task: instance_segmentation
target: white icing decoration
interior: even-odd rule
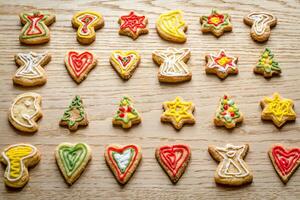
[[[24,165],[23,160],[24,160],[33,156],[37,152],[37,148],[35,146],[28,144],[14,144],[16,145],[12,145],[5,149],[3,153],[2,151],[2,156],[6,161],[8,163],[6,169],[7,169],[7,173],[5,173],[5,177],[10,181],[13,182],[18,180],[22,177],[24,172],[23,171]],[[33,151],[28,155],[20,159],[21,164],[20,167],[21,173],[20,171],[20,176],[16,178],[10,178],[10,165],[11,163],[9,159],[6,155],[5,152],[12,148],[17,146],[27,146],[31,147]]]
[[[128,67],[132,65],[132,61],[133,63],[136,59],[137,58],[136,55],[132,54],[127,55],[131,57],[131,58],[130,62],[125,66],[123,64],[119,59],[118,57],[121,56],[119,57],[123,58],[128,56],[123,56],[123,55],[118,53],[114,53],[114,57],[115,59],[119,64],[122,68],[123,70],[127,70]]]
[[[22,126],[30,128],[33,127],[32,118],[39,112],[39,108],[40,106],[38,100],[38,96],[41,96],[37,94],[32,95],[32,93],[31,93],[27,95],[25,94],[23,94],[17,97],[14,101],[12,105],[10,110],[11,110],[10,114],[12,118],[14,121]],[[23,98],[29,98],[34,99],[33,102],[32,102],[28,100],[28,99],[23,102],[21,103],[23,103],[25,107],[29,107],[33,103],[34,107],[34,113],[24,113],[28,110],[26,109],[24,109],[22,113],[20,109],[16,109],[15,106],[15,104],[20,101],[22,101]],[[29,124],[25,124],[21,122],[17,119],[15,115],[19,116],[26,120],[28,123]]]
[[[125,172],[125,171],[129,164],[131,160],[132,156],[133,153],[131,149],[129,149],[125,150],[122,154],[115,152],[113,154],[113,158],[116,160],[118,168],[119,168],[121,172]]]
[[[15,77],[22,77],[30,79],[37,78],[39,78],[43,76],[43,74],[39,69],[40,63],[43,62],[46,57],[47,53],[38,54],[36,53],[31,52],[29,53],[20,53],[17,55],[18,59],[23,60],[21,61],[25,64],[19,68],[16,72]]]
[[[87,27],[91,24],[98,19],[98,16],[94,15],[90,13],[86,13],[86,14],[80,16],[76,19],[82,24],[82,28],[79,29],[79,32],[80,34],[85,36],[90,34],[90,29]],[[93,18],[92,21],[87,24],[87,23],[82,22],[82,19],[87,16],[87,15],[92,17]],[[82,32],[83,27],[86,27],[87,32]]]
[[[230,68],[234,69],[235,71],[236,67],[236,62],[237,58],[235,57],[230,56],[224,51],[226,50],[221,49],[218,54],[217,56],[213,54],[209,54],[210,59],[211,61],[209,65],[208,64],[208,68],[217,68],[217,70],[224,73]],[[224,66],[219,65],[216,61],[215,63],[215,59],[220,57],[222,53],[224,53],[226,57],[230,58],[231,60],[232,58],[231,64],[232,62],[232,66],[228,64],[227,64]]]
[[[222,167],[219,168],[218,175],[221,177],[228,178],[232,178],[237,177],[237,178],[249,176],[249,171],[245,165],[245,163],[241,156],[244,152],[246,150],[246,146],[244,145],[240,146],[236,146],[229,144],[227,144],[225,148],[216,147],[217,152],[225,159],[221,162],[222,166]],[[231,172],[228,170],[232,167],[238,171],[236,172]]]
[[[187,66],[183,60],[190,52],[190,49],[185,48],[183,49],[178,49],[169,47],[167,50],[159,51],[154,51],[153,53],[157,56],[164,60],[160,67],[160,74],[166,76],[184,76],[189,75],[190,71]]]
[[[257,35],[261,35],[265,33],[266,27],[270,25],[271,23],[272,22],[276,20],[275,16],[271,14],[263,12],[252,12],[247,16],[248,18],[253,20],[253,29]]]

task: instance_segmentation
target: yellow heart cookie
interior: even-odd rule
[[[112,66],[117,72],[120,76],[122,78],[126,80],[128,80],[132,75],[139,64],[140,62],[141,57],[140,56],[137,52],[132,50],[124,52],[120,50],[115,50],[117,51],[113,51],[110,58],[110,62]]]

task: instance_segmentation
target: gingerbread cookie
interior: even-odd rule
[[[80,176],[83,172],[87,166],[92,157],[91,149],[90,148],[87,144],[83,143],[78,143],[74,144],[68,143],[62,143],[57,146],[57,147],[55,151],[55,156],[57,164],[66,182],[70,185],[72,185]]]
[[[29,144],[24,144],[20,143],[22,144],[16,144],[8,146],[2,153],[0,159],[3,164],[6,165],[5,173],[4,174],[4,181],[5,185],[6,185],[13,188],[21,188],[25,186],[25,185],[29,180],[29,175],[28,168],[31,168],[38,164],[41,158],[41,154],[38,149],[34,146]]]
[[[138,166],[142,158],[141,147],[137,145],[133,144],[131,144],[123,146],[115,144],[111,144],[106,147],[104,156],[107,164],[111,170],[115,177],[118,182],[123,185],[127,183],[130,179],[134,173]]]
[[[82,44],[89,44],[93,42],[95,40],[96,36],[95,30],[97,30],[103,27],[104,25],[104,20],[101,14],[97,12],[91,11],[83,11],[75,14],[72,19],[72,25],[74,28],[78,28],[77,31],[77,40]]]
[[[51,54],[47,53],[48,52],[37,54],[39,53],[35,53],[32,52],[28,53],[20,53],[16,55],[15,56],[15,62],[20,66],[13,77],[13,82],[16,84],[23,86],[33,86],[42,85],[46,83],[47,81],[47,77],[45,72],[46,71],[42,68],[49,63],[51,59]]]
[[[273,93],[273,98],[265,97],[262,99],[260,103],[263,110],[261,116],[262,120],[272,120],[275,125],[279,128],[283,126],[287,121],[294,121],[296,118],[296,114],[294,110],[293,109],[294,105],[292,100],[283,98],[277,93]]]
[[[201,31],[204,33],[208,33],[210,32],[217,37],[219,37],[225,33],[223,32],[228,32],[232,31],[232,29],[231,18],[229,14],[220,12],[220,11],[213,9],[210,15],[208,16],[202,16],[200,19],[201,27]]]
[[[148,22],[148,18],[142,15],[140,15],[131,11],[129,15],[121,16],[119,19],[118,23],[120,24],[120,28],[119,33],[121,35],[126,35],[130,37],[135,40],[136,39],[140,36],[138,35],[147,34],[148,32],[147,26]]]
[[[135,70],[138,66],[140,62],[141,58],[139,54],[135,51],[132,50],[124,52],[120,50],[115,50],[117,51],[113,51],[110,57],[110,62],[112,66],[116,71],[122,79],[126,80],[130,79]]]
[[[97,64],[97,59],[94,54],[88,51],[82,51],[84,52],[78,51],[70,51],[66,54],[65,59],[65,65],[70,75],[77,84],[79,84],[86,78],[88,74]]]
[[[191,53],[190,49],[186,48],[178,49],[170,47],[165,50],[157,50],[152,53],[152,57],[154,62],[158,64],[160,67],[158,74],[158,78],[160,82],[173,83],[175,83],[187,81],[191,80],[192,76],[192,73],[189,68],[186,64],[189,59],[191,55]]]
[[[77,95],[72,101],[67,110],[66,109],[62,117],[59,124],[62,126],[67,126],[69,130],[74,131],[76,131],[77,130],[79,126],[87,126],[88,124],[87,114],[86,113],[84,109],[83,103],[80,97],[80,96]]]
[[[195,119],[193,115],[193,114],[195,107],[193,103],[184,101],[181,97],[176,97],[175,100],[171,101],[167,101],[163,103],[163,107],[164,111],[162,115],[161,116],[161,121],[163,122],[167,122],[172,123],[173,126],[178,130],[182,128],[184,124],[193,124],[195,123]]]
[[[270,78],[275,75],[280,75],[281,73],[281,69],[279,66],[278,62],[274,61],[273,58],[274,56],[269,48],[266,48],[258,62],[254,68],[254,72],[258,74],[262,74],[265,78]]]
[[[174,10],[160,15],[156,23],[156,29],[161,38],[165,39],[165,40],[178,43],[182,43],[186,42],[187,38],[185,34],[186,30],[187,32],[187,27],[186,23],[183,19],[183,12],[180,10]]]
[[[236,124],[242,122],[244,117],[243,118],[243,114],[240,112],[238,107],[234,101],[230,96],[226,95],[224,95],[220,100],[219,105],[215,114],[214,121],[215,125],[218,126],[224,126],[227,128],[232,128],[236,127]]]
[[[233,56],[228,55],[225,51],[226,50],[220,50],[218,54],[219,55],[211,54],[205,56],[206,63],[205,70],[207,74],[216,74],[219,78],[224,79],[230,74],[238,74],[238,70],[237,65],[238,58]]]
[[[155,155],[157,160],[161,166],[165,171],[173,183],[176,184],[181,177],[185,171],[188,165],[189,161],[191,157],[191,152],[189,146],[184,144],[177,144],[173,145],[167,145],[161,146],[156,149]]]
[[[131,128],[133,124],[138,124],[141,122],[141,118],[139,113],[134,107],[134,105],[130,97],[124,96],[120,102],[119,107],[116,113],[113,118],[112,123],[114,125],[120,126],[125,129]]]
[[[30,92],[28,93],[24,93],[16,97],[13,102],[9,110],[8,118],[11,124],[17,129],[24,132],[35,132],[38,130],[38,126],[37,121],[42,117],[41,104],[41,97],[39,94]]]
[[[244,159],[247,154],[249,149],[249,145],[247,144],[236,146],[227,143],[226,147],[216,147],[209,144],[208,151],[213,159],[219,162],[214,178],[216,183],[224,185],[233,186],[238,186],[253,182],[253,177],[252,173],[249,169]]]
[[[19,37],[20,42],[26,44],[40,44],[47,43],[50,39],[50,32],[48,28],[48,26],[55,22],[55,15],[52,14],[48,12],[40,11],[34,11],[32,12],[23,12],[19,15],[22,25],[24,25],[21,31],[21,33]]]
[[[271,27],[274,27],[277,23],[277,18],[272,14],[265,12],[251,12],[251,13],[244,17],[244,23],[250,26],[251,26],[251,30],[250,34],[253,40],[254,39],[255,41],[262,42],[266,41],[269,39],[271,32]]]
[[[286,148],[282,145],[278,144],[279,145],[273,145],[269,151],[268,153],[274,167],[278,175],[284,184],[286,184],[297,169],[300,165],[300,148]]]

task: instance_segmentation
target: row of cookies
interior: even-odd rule
[[[220,147],[209,145],[208,151],[212,158],[219,163],[216,171],[214,177],[216,183],[229,186],[238,186],[251,183],[253,179],[253,174],[244,160],[249,150],[249,144],[237,145],[228,144],[224,147]],[[1,154],[0,160],[6,167],[4,175],[4,182],[7,186],[15,188],[22,188],[29,180],[29,175],[28,168],[33,167],[38,164],[41,158],[41,152],[34,146],[30,144],[25,144],[21,143],[8,146]],[[57,165],[67,184],[72,185],[80,176],[83,173],[92,157],[91,147],[84,143],[60,143],[55,150],[55,157]],[[106,146],[104,153],[105,160],[118,182],[123,185],[129,181],[137,168],[142,158],[141,146],[134,144],[122,145],[112,144]],[[158,162],[175,185],[177,183],[185,171],[191,158],[191,150],[189,146],[185,144],[174,144],[156,147],[155,156]],[[276,171],[283,183],[287,183],[300,164],[300,148],[287,148],[279,144],[274,144],[270,149],[268,154]]]
[[[48,42],[50,39],[50,33],[48,27],[50,25],[55,21],[55,15],[48,12],[40,11],[35,11],[31,12],[22,12],[20,15],[21,22],[24,26],[19,37],[20,41],[25,44],[40,44]],[[173,10],[160,15],[156,22],[156,28],[159,35],[165,40],[183,44],[187,39],[185,33],[187,30],[187,24],[183,18],[183,12],[180,10]],[[92,11],[83,11],[75,14],[72,19],[72,26],[77,29],[77,40],[83,44],[91,44],[96,38],[95,30],[102,28],[104,25],[104,19],[100,13]],[[256,41],[263,42],[269,39],[271,27],[275,26],[277,22],[276,17],[272,14],[264,12],[252,12],[244,17],[245,24],[251,26],[251,37]],[[225,31],[232,31],[231,18],[229,14],[213,9],[210,15],[200,17],[201,29],[204,34],[210,32],[219,38]],[[128,15],[120,16],[119,21],[120,27],[119,34],[130,36],[134,39],[137,39],[139,35],[148,33],[147,25],[149,19],[145,16],[137,14],[132,10]]]
[[[24,132],[36,132],[38,128],[37,120],[42,117],[41,104],[41,96],[36,93],[25,93],[16,97],[9,110],[8,118],[11,124],[17,129]],[[264,97],[260,103],[263,110],[261,116],[262,120],[272,120],[277,127],[281,127],[288,121],[296,119],[296,114],[293,109],[294,105],[292,100],[283,98],[277,93],[274,93],[272,98],[268,97]],[[194,124],[196,121],[193,114],[195,107],[194,102],[184,101],[181,97],[177,97],[172,101],[167,101],[163,103],[163,107],[164,111],[160,118],[162,122],[170,123],[178,130],[182,128],[184,124]],[[215,126],[224,126],[227,128],[234,128],[237,124],[242,122],[244,118],[233,98],[227,95],[221,96],[221,98],[213,119]],[[87,115],[84,108],[82,100],[79,96],[75,96],[68,108],[65,111],[59,123],[62,126],[67,126],[70,130],[74,131],[78,130],[78,126],[87,126],[88,122]],[[112,123],[114,125],[120,126],[125,129],[131,128],[135,124],[139,124],[142,120],[139,113],[132,102],[131,98],[124,96],[120,102],[116,113],[113,118]]]
[[[176,83],[191,80],[192,76],[192,72],[186,64],[191,55],[190,49],[186,48],[179,49],[173,48],[168,48],[165,50],[155,50],[152,55],[153,61],[160,66],[158,76],[159,82]],[[46,84],[47,77],[43,67],[50,62],[52,56],[48,53],[31,53],[20,53],[15,56],[15,60],[19,67],[13,77],[13,83],[24,86],[34,86]],[[65,57],[65,65],[70,75],[76,83],[80,84],[87,76],[90,71],[97,65],[97,57],[92,53],[88,51],[69,51]],[[230,74],[238,74],[238,65],[237,67],[238,58],[230,55],[223,50],[220,50],[217,55],[212,53],[205,56],[206,63],[205,68],[206,73],[211,74],[216,74],[219,78],[224,79]],[[132,50],[124,52],[120,50],[117,50],[112,52],[109,60],[112,66],[122,79],[127,80],[131,77],[141,61],[141,57],[138,52]],[[262,75],[267,78],[281,74],[281,69],[278,63],[273,58],[274,56],[270,50],[267,47],[254,68],[254,72]]]

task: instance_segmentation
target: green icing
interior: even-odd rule
[[[21,33],[20,37],[24,39],[29,39],[38,37],[42,37],[46,35],[47,33],[47,27],[44,23],[44,22],[48,17],[50,15],[38,12],[35,12],[31,14],[25,13],[22,14],[22,19],[23,19],[27,22],[24,26]],[[31,16],[37,14],[41,14],[45,16],[40,20],[38,21],[37,25],[42,31],[42,33],[41,34],[27,35],[26,33],[30,27],[31,23],[32,23],[28,18],[28,16]]]
[[[59,151],[59,155],[63,164],[64,168],[66,171],[67,176],[71,176],[81,165],[85,159],[87,155],[87,149],[86,145],[82,143],[79,143],[72,147],[65,145],[60,146]]]
[[[68,108],[64,113],[62,118],[60,119],[63,121],[67,121],[67,122],[69,126],[74,126],[76,123],[81,121],[84,120],[85,116],[85,113],[82,101],[80,97],[76,95],[74,99],[72,101]],[[75,111],[76,111],[80,114],[79,115],[77,118],[73,119],[73,114],[71,114]],[[76,114],[77,116],[77,113]]]
[[[130,121],[139,117],[139,114],[133,106],[132,101],[127,97],[122,97],[124,98],[120,101],[119,108],[115,115],[114,114],[114,119],[116,120],[123,121],[125,123],[129,123]]]
[[[274,61],[273,58],[274,56],[269,48],[266,48],[261,57],[256,67],[258,69],[260,69],[264,71],[265,73],[270,74],[275,71],[276,72],[281,73],[281,68],[279,66],[278,62]]]

